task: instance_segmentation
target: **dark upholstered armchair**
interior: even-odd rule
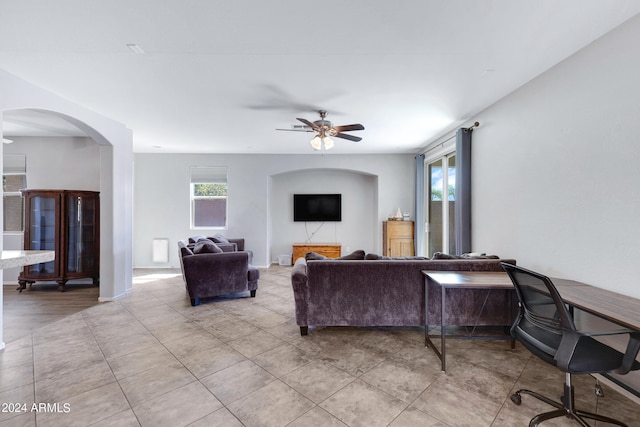
[[[250,254],[245,251],[222,251],[211,252],[204,250],[198,250],[199,243],[188,245],[180,240],[178,244],[182,270],[186,288],[193,306],[199,305],[201,298],[205,298],[249,291],[251,296],[255,298],[260,271],[249,263]]]

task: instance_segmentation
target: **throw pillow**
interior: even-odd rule
[[[193,254],[212,253],[221,253],[223,252],[215,243],[205,239],[199,241],[195,246],[193,250]]]
[[[466,253],[461,255],[461,258],[468,259],[499,259],[499,257],[495,255],[487,255],[484,253],[478,254],[480,253]]]
[[[435,252],[432,257],[431,259],[435,260],[452,259],[458,259],[461,258],[455,255],[452,255],[440,252]]]
[[[195,243],[199,240],[204,239],[206,239],[206,236],[202,235],[197,235],[199,236],[194,236],[189,238],[188,241],[190,243]]]
[[[324,260],[329,258],[325,256],[314,252],[308,252],[305,254],[305,258],[307,261],[312,260]]]
[[[230,241],[224,236],[218,233],[213,236],[208,238],[211,240],[216,243],[230,243]]]
[[[392,259],[391,257],[380,255],[372,253],[368,253],[365,257],[365,260],[388,260]]]
[[[308,252],[305,254],[305,258],[307,261],[312,260],[327,260],[325,259],[334,260],[365,260],[365,252],[362,250],[356,250],[349,254],[341,257],[335,258],[330,258],[320,254],[313,252]]]
[[[364,260],[365,256],[365,252],[362,250],[358,250],[354,251],[350,254],[340,257],[337,259],[344,260]]]

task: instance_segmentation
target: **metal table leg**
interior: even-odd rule
[[[429,278],[425,276],[424,287],[425,297],[424,301],[425,321],[425,346],[431,348],[436,355],[441,361],[441,368],[444,373],[445,369],[444,353],[445,337],[445,333],[443,324],[444,314],[442,314],[441,319],[441,343],[442,353],[440,352],[432,341],[429,335],[428,310],[429,305],[428,302],[428,296],[429,292],[428,290]],[[443,293],[443,299],[444,297],[444,290],[442,287]],[[443,302],[444,305],[444,299]]]

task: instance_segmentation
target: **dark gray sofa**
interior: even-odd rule
[[[420,259],[308,260],[300,257],[293,266],[291,277],[295,300],[296,320],[302,335],[307,335],[309,326],[416,326],[425,324],[424,295],[424,277],[421,270],[442,271],[503,271],[501,261],[516,263],[514,259],[446,259],[440,260]],[[511,325],[510,311],[513,293],[509,291],[492,291],[481,314],[478,318],[487,291],[448,290],[445,325]],[[428,319],[430,325],[440,324],[440,288],[432,285],[429,289]]]
[[[240,244],[244,247],[244,241],[238,242],[243,239],[229,239],[234,243],[230,246],[214,245],[220,248],[222,252],[211,253],[198,251],[196,242],[188,244],[182,241],[178,241],[179,253],[184,282],[193,307],[201,304],[199,299],[249,291],[251,296],[255,298],[259,277],[259,270],[250,264],[250,253],[246,251],[239,251],[233,250]]]

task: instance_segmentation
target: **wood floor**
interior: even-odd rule
[[[28,287],[21,292],[16,291],[17,285],[3,285],[3,341],[7,343],[26,336],[34,330],[90,307],[98,304],[99,287],[91,284],[83,284],[73,283],[68,285],[65,292],[60,292],[57,288],[57,284],[44,284],[36,283],[32,287]]]

